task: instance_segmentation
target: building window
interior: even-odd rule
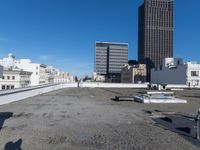
[[[199,71],[191,71],[191,76],[196,77],[200,76],[199,75]]]
[[[2,85],[2,90],[5,90],[5,85]]]
[[[10,76],[7,76],[7,80],[10,80]]]
[[[14,89],[14,85],[11,85],[11,89]]]
[[[15,80],[15,76],[12,76],[12,80]]]
[[[9,84],[8,86],[7,84],[6,89],[9,90],[10,88]]]
[[[4,78],[6,77],[2,76],[2,80],[6,79]]]
[[[36,75],[38,75],[38,72],[36,72]]]

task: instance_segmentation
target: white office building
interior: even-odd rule
[[[152,69],[151,72],[151,83],[162,84],[179,84],[186,85],[194,87],[195,86],[200,86],[200,64],[199,64],[196,62],[191,62],[183,63],[183,60],[179,58],[165,58],[163,61],[163,65],[159,68]]]
[[[45,70],[47,66],[43,64],[36,63],[32,63],[31,60],[27,59],[19,59],[21,60],[17,60],[15,63],[16,67],[17,67],[24,70],[24,71],[28,71],[32,72],[31,79],[31,86],[35,86],[45,84],[49,83],[46,80],[46,75],[47,77]]]
[[[74,82],[74,77],[69,73],[61,71],[60,70],[55,68],[52,66],[48,66],[43,64],[37,63],[32,63],[30,59],[16,59],[14,55],[9,53],[7,58],[0,59],[0,65],[1,65],[6,69],[17,70],[21,70],[29,72],[32,72],[30,79],[31,81],[31,86],[35,86],[45,84],[59,83],[70,82]]]
[[[8,69],[15,70],[20,69],[24,71],[31,72],[32,72],[31,79],[31,86],[41,85],[42,84],[46,84],[46,77],[45,70],[47,66],[42,64],[36,63],[32,63],[30,59],[15,59],[15,56],[12,54],[8,54],[8,57],[0,60],[0,65],[1,65],[6,69],[4,70]]]
[[[27,87],[31,85],[31,76],[32,72],[29,72],[21,70],[14,70],[8,69],[10,70],[4,70],[2,78],[0,78],[0,90],[6,90],[18,88],[22,88]]]
[[[15,56],[14,55],[10,53],[10,55],[9,53],[7,58],[0,59],[0,65],[1,65],[5,68],[14,68],[15,66]]]

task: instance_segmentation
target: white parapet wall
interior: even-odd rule
[[[46,93],[57,90],[64,88],[77,87],[77,83],[64,83],[62,84],[48,85],[33,87],[18,89],[11,90],[7,91],[0,91],[0,105],[6,104],[17,101],[31,97]]]
[[[83,82],[79,84],[80,87],[85,88],[85,87],[92,88],[147,88],[148,86],[148,84],[136,84],[130,83],[132,84],[120,83],[106,83],[90,82]]]
[[[182,89],[180,88],[185,89],[191,88],[194,89],[200,89],[200,86],[191,86],[185,85],[181,84],[183,85],[179,84],[170,84],[165,87],[168,89],[178,88],[177,89],[179,88]]]
[[[35,96],[50,92],[61,89],[66,88],[76,88],[78,87],[78,83],[60,83],[62,84],[45,85],[41,86],[29,87],[26,88],[16,89],[5,91],[0,91],[0,105],[6,104],[24,99]],[[93,83],[81,82],[80,84],[79,82],[79,87],[84,88],[147,88],[147,84],[130,84],[112,83]]]
[[[190,88],[186,85],[180,84],[170,84],[166,86],[167,89],[178,88],[184,88],[182,89]]]

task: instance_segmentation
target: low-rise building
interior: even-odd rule
[[[49,83],[61,83],[74,82],[74,78],[73,75],[67,72],[61,71],[60,70],[55,68],[51,66],[49,66],[46,68],[46,72],[48,75],[48,79]]]
[[[93,81],[96,82],[105,82],[106,79],[104,75],[100,75],[95,72],[94,71],[92,78]]]
[[[0,59],[0,65],[1,65],[6,69],[14,69],[12,70],[20,69],[28,72],[32,72],[31,79],[31,86],[35,86],[43,84],[47,84],[46,79],[46,77],[45,70],[47,66],[43,64],[36,63],[32,63],[30,59],[16,59],[14,55],[10,53],[7,58]]]
[[[184,63],[182,58],[166,58],[163,60],[163,64],[161,67],[157,68],[151,70],[151,83],[162,84],[181,84],[191,86],[200,86],[200,64],[199,64],[196,62],[190,62]]]
[[[146,76],[147,74],[146,69],[146,65],[144,64],[137,64],[131,65],[127,64],[122,68],[121,73],[121,83],[137,83],[146,82]]]
[[[7,69],[14,69],[12,70],[20,69],[24,71],[32,72],[31,77],[31,86],[35,86],[45,84],[49,84],[65,82],[74,82],[74,77],[69,73],[61,71],[51,66],[48,66],[44,64],[36,63],[32,63],[30,59],[16,59],[14,55],[12,54],[8,54],[8,57],[1,59],[0,60],[0,65]]]
[[[32,72],[31,79],[31,86],[35,86],[44,84],[48,84],[48,82],[46,80],[46,70],[45,70],[47,66],[47,65],[36,63],[32,63],[30,59],[20,59],[15,62],[15,66],[26,71]]]
[[[0,59],[0,65],[1,65],[5,68],[14,68],[15,66],[15,56],[11,53],[9,53],[8,56],[2,59]]]
[[[52,66],[47,66],[45,73],[46,71],[46,82],[50,84],[53,84],[54,83],[54,79],[56,74],[56,69]]]
[[[69,73],[61,71],[58,71],[55,76],[54,81],[54,83],[61,83],[74,82],[74,77]]]
[[[2,78],[0,78],[0,90],[7,90],[11,89],[27,87],[31,85],[31,76],[32,72],[29,72],[21,70],[17,70],[7,69],[9,70],[5,70],[4,69]]]

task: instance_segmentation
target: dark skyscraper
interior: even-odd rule
[[[163,58],[169,57],[173,57],[173,18],[174,0],[144,0],[144,2],[139,8],[139,21],[138,42],[138,59],[140,63],[146,63],[147,65],[147,76],[149,82],[150,80],[150,69],[156,67],[160,66],[162,64]]]

